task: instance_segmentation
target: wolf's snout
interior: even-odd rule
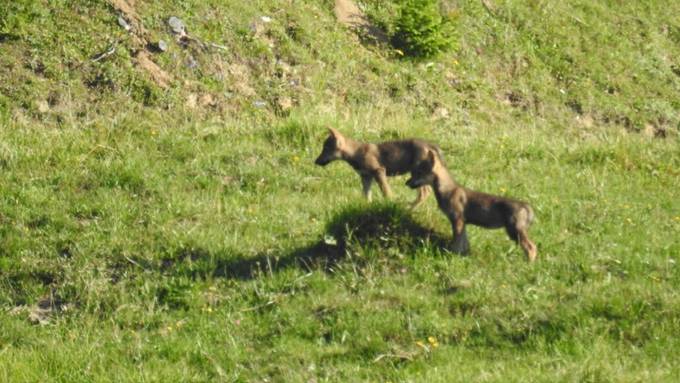
[[[324,158],[321,156],[320,156],[315,160],[315,164],[320,166],[324,166],[328,164],[328,160]]]

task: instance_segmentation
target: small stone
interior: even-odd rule
[[[253,106],[257,108],[263,108],[268,104],[265,101],[261,100],[257,100],[253,102]]]
[[[159,51],[164,52],[166,52],[168,48],[168,47],[167,43],[163,40],[159,40],[157,43],[157,47]]]
[[[185,26],[182,20],[174,16],[169,18],[168,23],[173,33],[177,34],[181,36],[186,35]]]
[[[50,108],[49,109],[49,104],[48,102],[44,100],[39,100],[41,101],[37,101],[36,105],[39,112],[44,114],[48,112]]]
[[[266,23],[270,23],[272,21],[271,17],[265,16],[261,16],[261,18],[260,18],[262,22]]]
[[[124,29],[127,31],[131,31],[131,27],[127,21],[121,16],[119,16],[117,20],[119,25]]]

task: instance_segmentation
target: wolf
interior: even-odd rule
[[[459,253],[467,253],[469,249],[469,244],[465,230],[466,223],[486,228],[505,228],[507,235],[522,248],[529,262],[533,262],[537,257],[537,247],[529,238],[527,232],[534,218],[534,213],[529,204],[521,201],[471,190],[457,184],[453,179],[444,164],[434,152],[428,151],[425,159],[418,164],[412,172],[412,176],[406,182],[407,186],[420,189],[428,184],[432,187],[440,210],[446,215],[451,223],[454,237],[453,250]]]
[[[315,161],[316,165],[325,166],[336,160],[342,160],[348,163],[360,176],[363,189],[363,193],[367,200],[371,201],[371,187],[374,180],[379,186],[381,191],[385,198],[392,198],[392,192],[386,178],[411,172],[415,166],[423,160],[429,151],[441,157],[441,150],[436,145],[417,139],[410,139],[384,142],[375,144],[357,141],[345,136],[333,128],[329,128],[329,135],[324,142],[321,153]],[[410,206],[415,208],[423,202],[431,192],[428,184],[418,188],[418,194],[416,199]]]

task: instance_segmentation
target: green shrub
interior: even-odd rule
[[[8,2],[8,4],[3,4],[3,9],[0,13],[0,43],[4,38],[14,37],[18,37],[25,24],[31,21],[33,15],[27,5],[19,1],[15,2]]]
[[[395,32],[391,39],[394,46],[408,56],[425,58],[430,57],[453,47],[455,40],[453,23],[448,19],[441,16],[438,0],[403,0],[395,24]]]

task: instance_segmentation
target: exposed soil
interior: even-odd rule
[[[384,43],[388,42],[388,37],[384,31],[370,23],[364,12],[359,8],[353,0],[336,0],[334,9],[337,20],[346,26],[359,32],[364,34],[376,42]]]
[[[110,0],[111,5],[122,13],[128,21],[138,21],[139,19],[137,14],[134,8],[134,0]]]
[[[131,32],[134,44],[138,50],[135,55],[135,62],[137,67],[147,72],[156,83],[163,88],[167,88],[172,80],[172,76],[159,67],[151,58],[149,53],[146,49],[149,45],[145,36],[146,33],[141,23],[141,20],[135,9],[135,0],[108,0],[112,7],[121,13],[121,14],[132,27]]]
[[[139,68],[145,70],[158,85],[164,88],[167,88],[172,80],[172,76],[163,70],[154,62],[151,59],[148,52],[144,51],[139,51],[135,58],[135,62]]]

